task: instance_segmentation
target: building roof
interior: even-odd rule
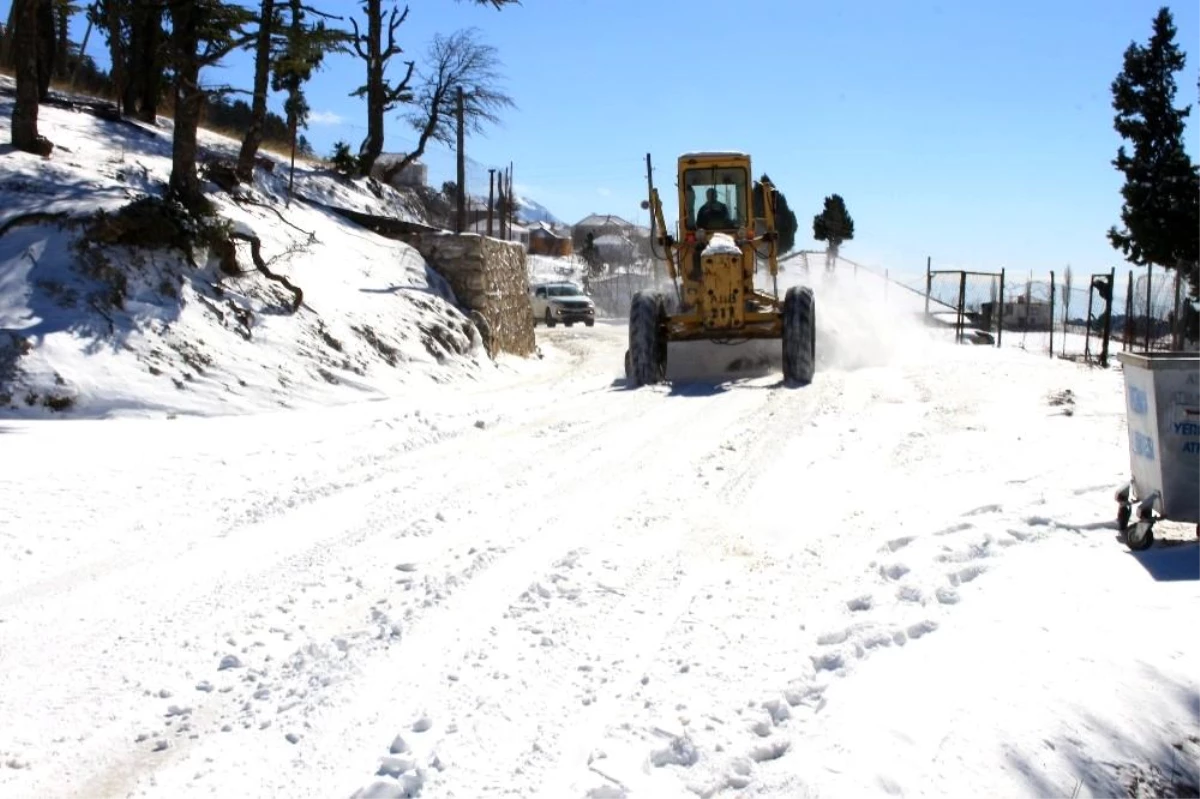
[[[556,238],[565,238],[569,236],[569,231],[561,231],[551,224],[544,221],[537,221],[528,226],[531,234],[536,233],[544,233]]]
[[[635,226],[632,223],[618,216],[606,214],[595,214],[593,213],[576,223],[576,227],[601,227],[614,226],[622,228],[631,228]]]
[[[472,223],[467,226],[467,230],[474,232],[487,234],[487,220],[484,218]],[[513,235],[530,232],[528,228],[519,224],[513,223],[507,227]],[[493,219],[493,236],[500,236],[500,223],[498,219]]]

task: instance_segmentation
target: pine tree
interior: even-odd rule
[[[824,198],[823,212],[813,218],[813,239],[827,242],[826,269],[833,270],[840,247],[844,242],[854,239],[854,222],[847,210],[843,199],[838,193]]]
[[[778,253],[781,255],[791,251],[795,245],[795,239],[798,228],[798,222],[795,214],[788,205],[785,195],[775,186],[774,222],[778,237]],[[763,204],[762,184],[770,181],[769,176],[764,173],[759,181],[754,183],[752,201],[755,218],[765,218],[765,212]]]
[[[193,211],[203,211],[206,205],[196,169],[198,145],[197,132],[207,93],[200,83],[200,69],[215,64],[231,51],[246,44],[253,38],[244,34],[243,27],[253,20],[253,12],[239,6],[214,0],[177,0],[168,5],[172,24],[172,52],[175,70],[175,123],[173,136],[172,169],[169,182],[169,192],[186,207]]]
[[[1125,51],[1123,69],[1111,85],[1116,131],[1134,148],[1131,156],[1122,144],[1112,164],[1123,173],[1121,230],[1114,226],[1107,232],[1111,245],[1122,252],[1129,262],[1138,265],[1157,265],[1182,271],[1189,281],[1194,296],[1200,283],[1197,271],[1200,222],[1200,172],[1186,153],[1183,141],[1184,123],[1191,105],[1175,108],[1175,73],[1183,69],[1186,57],[1175,42],[1176,29],[1170,11],[1162,6],[1154,19],[1152,35],[1146,47],[1132,42]]]
[[[345,31],[327,26],[325,19],[340,19],[303,5],[302,0],[286,0],[288,11],[288,23],[280,28],[282,43],[275,51],[271,75],[271,90],[286,92],[284,107],[289,138],[293,152],[289,181],[289,194],[294,173],[295,153],[305,151],[299,142],[304,138],[298,131],[306,128],[310,109],[303,89],[314,71],[320,68],[326,55],[337,52],[349,52],[350,35]],[[310,24],[308,16],[309,12],[320,18]]]

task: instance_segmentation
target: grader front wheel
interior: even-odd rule
[[[783,370],[785,382],[803,386],[812,383],[815,370],[815,302],[812,290],[807,287],[793,286],[786,292],[783,310],[782,326]]]
[[[627,361],[628,384],[633,387],[658,383],[665,379],[667,354],[666,332],[664,326],[666,314],[664,297],[661,293],[639,291],[634,296],[631,304],[629,328],[629,347]]]

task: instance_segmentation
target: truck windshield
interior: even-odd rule
[[[564,285],[554,285],[547,287],[547,296],[560,297],[579,296],[583,294],[580,289],[573,285],[568,284]]]
[[[746,224],[747,210],[745,201],[748,178],[746,170],[740,167],[704,167],[688,169],[684,173],[684,188],[686,221],[688,229],[695,229],[698,225],[711,229],[735,228]]]

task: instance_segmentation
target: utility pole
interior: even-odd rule
[[[497,209],[498,225],[498,238],[506,241],[506,218],[507,214],[506,210],[510,201],[508,194],[507,183],[507,170],[505,167],[500,173],[497,179],[499,202],[500,208]]]
[[[487,215],[487,223],[486,230],[488,238],[493,236],[493,216],[494,198],[495,168],[489,168],[489,189]]]
[[[515,212],[515,200],[513,186],[513,164],[511,160],[508,169],[508,191],[509,201],[506,210],[506,214],[508,217],[508,224],[509,240],[512,240],[512,227],[516,217]]]
[[[456,109],[457,125],[457,178],[458,186],[456,232],[462,233],[466,226],[466,211],[465,204],[466,190],[465,181],[464,120],[464,93],[461,84],[457,90],[457,105]]]

